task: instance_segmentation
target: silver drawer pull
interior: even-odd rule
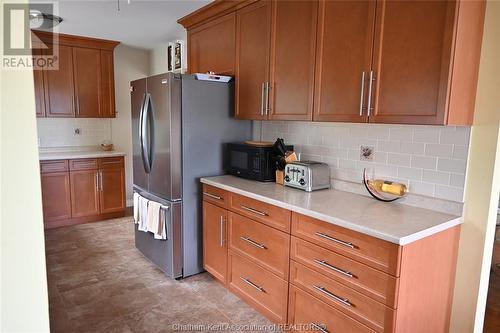
[[[241,208],[250,212],[263,216],[267,216],[269,215],[265,212],[259,211],[244,205],[241,205]]]
[[[347,306],[352,307],[352,305],[349,301],[349,300],[338,296],[330,292],[325,288],[320,286],[314,285],[313,284],[313,288],[317,290],[330,298],[331,298]]]
[[[352,278],[353,276],[353,274],[351,272],[343,270],[327,263],[325,260],[314,259],[314,262],[322,266],[347,276]]]
[[[261,244],[253,240],[248,237],[243,237],[243,236],[239,238],[261,249],[267,249],[267,247],[263,244]]]
[[[217,200],[221,200],[223,199],[219,196],[214,195],[207,192],[203,192],[203,196],[204,195]]]
[[[319,331],[323,333],[329,333],[329,331],[328,331],[323,327],[326,327],[326,325],[316,323],[312,323],[310,324],[313,329]]]
[[[252,287],[260,292],[265,292],[264,288],[261,287],[252,282],[249,278],[241,277],[240,278],[240,279]]]
[[[315,232],[315,236],[316,235],[325,239],[332,241],[350,248],[354,248],[355,247],[353,243],[349,242],[346,242],[335,238],[323,233],[319,232]]]

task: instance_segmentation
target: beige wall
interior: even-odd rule
[[[1,152],[0,191],[0,250],[1,254],[0,315],[0,332],[49,332],[49,324],[48,305],[41,198],[41,193],[38,158],[33,78],[31,70],[1,70],[0,154]],[[3,17],[3,6],[0,6],[0,17]],[[3,29],[0,33],[2,39],[0,45],[3,45]],[[16,29],[22,32],[23,26],[19,25]]]
[[[128,207],[132,205],[132,192],[133,180],[132,157],[131,117],[130,85],[130,81],[148,76],[150,67],[149,63],[150,51],[129,47],[124,45],[120,45],[115,49],[114,56],[115,94],[115,98],[117,114],[115,119],[111,119],[111,129],[113,142],[116,146],[116,150],[122,151],[127,154],[125,159],[126,175],[127,203]]]
[[[472,130],[465,191],[464,222],[461,235],[457,272],[450,332],[482,332],[490,266],[496,216],[500,186],[500,149],[499,140],[500,106],[500,2],[496,1],[488,1],[487,7],[475,115]]]

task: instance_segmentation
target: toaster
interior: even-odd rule
[[[311,161],[294,161],[286,164],[284,172],[284,185],[304,190],[308,192],[321,189],[326,189],[330,188],[330,169],[327,163]]]

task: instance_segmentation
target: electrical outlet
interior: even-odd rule
[[[373,159],[374,151],[374,147],[372,146],[367,146],[361,145],[360,148],[360,160],[368,161],[372,161]]]

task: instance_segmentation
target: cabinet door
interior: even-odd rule
[[[114,67],[113,55],[113,51],[105,50],[100,50],[101,72],[101,117],[108,118],[112,118],[116,116],[115,107]]]
[[[234,74],[235,50],[235,13],[231,13],[215,20],[209,22],[188,32],[189,50],[189,73],[205,73],[211,71],[220,74]]]
[[[74,117],[75,113],[75,100],[73,74],[73,66],[72,47],[63,45],[59,45],[58,64],[58,70],[44,70],[43,75],[45,94],[46,116],[49,117]]]
[[[316,46],[317,13],[318,1],[274,1],[273,6],[273,32],[272,39],[270,103],[269,118],[287,120],[312,120],[314,83],[314,73]]]
[[[98,170],[83,170],[81,171],[74,171],[70,172],[71,182],[71,209],[73,218],[86,216],[97,215],[99,214],[99,202],[98,179]]]
[[[205,201],[203,203],[203,238],[204,268],[216,278],[225,284],[227,275],[227,230],[227,211],[219,207]]]
[[[68,172],[56,172],[54,173],[42,173],[41,176],[42,200],[44,220],[46,227],[48,226],[48,222],[58,220],[71,218],[70,184],[70,177]]]
[[[94,117],[99,117],[101,113],[101,101],[100,97],[101,93],[101,73],[100,50],[87,48],[73,47],[73,59],[74,75],[76,102],[76,116],[85,118]]]
[[[269,81],[270,48],[271,26],[271,1],[261,1],[245,7],[237,12],[236,49],[236,118],[241,119],[250,119],[257,120],[268,119],[265,108],[266,102],[266,86]]]
[[[367,111],[362,107],[366,105],[366,91],[371,63],[374,22],[375,16],[375,1],[332,1],[322,0],[319,5],[318,38],[318,45],[316,61],[315,100],[314,121],[323,121],[367,122]]]
[[[124,171],[123,167],[117,167],[113,168],[108,168],[99,170],[100,204],[100,213],[108,213],[121,211],[125,209],[125,186]]]
[[[375,75],[373,101],[374,108],[369,122],[388,123],[431,124],[445,124],[446,104],[449,75],[456,1],[377,1],[377,11],[373,69]]]
[[[40,69],[33,68],[34,86],[36,112],[36,117],[45,117],[45,99],[44,92],[43,71],[40,67]],[[34,61],[36,61],[36,57],[42,55],[41,44],[33,41],[32,44],[33,48],[32,53]]]

